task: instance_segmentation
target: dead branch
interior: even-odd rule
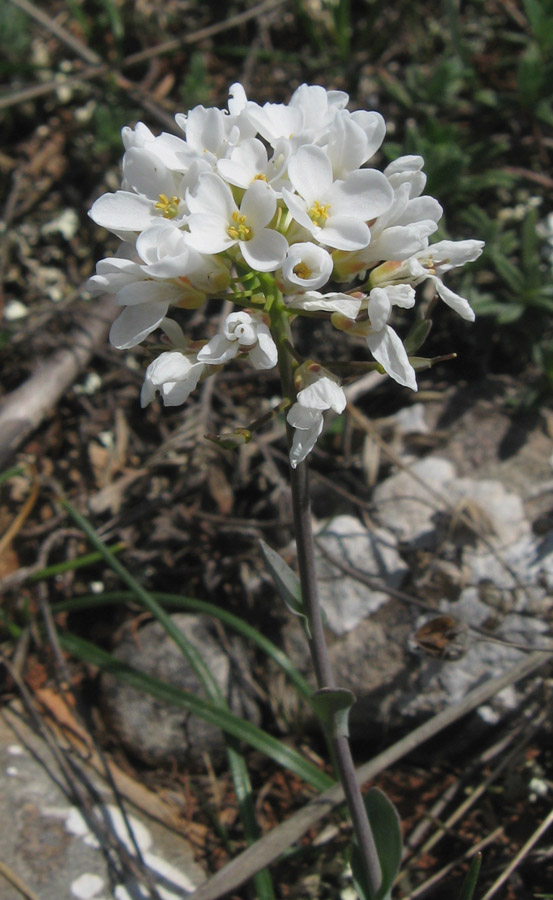
[[[0,468],[4,467],[16,450],[30,433],[37,428],[52,411],[59,400],[91,358],[95,349],[106,340],[109,327],[115,316],[116,310],[115,300],[111,296],[92,303],[73,331],[69,334],[66,346],[38,364],[35,373],[9,395],[0,406]]]

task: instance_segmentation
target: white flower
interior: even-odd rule
[[[359,111],[352,113],[346,110],[341,110],[333,119],[328,141],[327,150],[332,166],[334,178],[344,178],[351,172],[359,168],[373,156],[380,146],[384,138],[386,129],[383,117],[378,112]]]
[[[276,277],[280,288],[287,293],[291,293],[306,290],[314,290],[326,284],[332,274],[333,264],[332,258],[326,250],[311,242],[298,242],[289,247],[287,255],[280,271],[280,277]]]
[[[126,240],[131,239],[138,232],[142,231],[161,218],[171,219],[181,224],[185,218],[184,191],[183,176],[171,172],[158,156],[150,150],[151,143],[144,147],[132,146],[125,154],[123,162],[123,190],[102,195],[93,205],[89,214],[95,223],[106,228]]]
[[[229,103],[230,112],[214,108],[205,108],[201,105],[194,108],[187,115],[178,113],[175,117],[177,124],[186,134],[186,142],[198,157],[204,159],[213,169],[218,160],[226,157],[234,146],[238,145],[243,140],[254,136],[256,130],[245,113],[245,94],[241,85],[236,84],[230,89],[235,92]]]
[[[316,240],[325,245],[342,250],[359,250],[370,243],[370,231],[366,222],[377,217],[388,209],[393,199],[393,190],[383,174],[371,169],[357,169],[342,180],[334,181],[331,162],[323,149],[312,145],[303,145],[291,158],[288,165],[288,175],[297,194],[283,188],[283,198],[293,218],[311,233]]]
[[[320,85],[312,85],[302,84],[292,94],[289,104],[289,108],[301,110],[302,116],[302,124],[304,130],[313,134],[312,140],[317,143],[328,138],[328,134],[332,131],[335,116],[347,105],[349,98],[348,94],[342,91],[328,91]]]
[[[195,357],[179,351],[169,351],[163,353],[149,365],[146,371],[145,378],[141,393],[141,406],[145,407],[151,403],[157,392],[160,392],[165,406],[173,406],[180,405],[185,402],[190,394],[196,387],[206,366],[198,361]]]
[[[116,293],[118,306],[127,306],[113,324],[110,333],[110,342],[119,349],[128,349],[141,342],[160,325],[171,305],[189,309],[198,307],[210,296],[225,290],[230,278],[228,268],[222,260],[212,256],[203,256],[188,246],[186,235],[171,222],[162,219],[156,224],[138,235],[135,249],[129,244],[123,244],[120,250],[126,256],[102,260],[97,265],[97,274],[89,280],[88,287],[95,294],[103,292]]]
[[[269,184],[278,197],[283,184],[289,185],[286,173],[287,162],[290,154],[290,147],[288,142],[281,141],[276,144],[273,155],[269,158],[265,145],[256,138],[250,138],[242,142],[232,150],[230,157],[218,160],[217,165],[217,171],[226,182],[245,189],[256,180],[262,180]]]
[[[393,161],[384,169],[384,173],[391,183],[392,187],[397,188],[400,184],[409,183],[410,187],[410,197],[416,197],[421,195],[426,183],[426,176],[422,170],[424,164],[424,160],[421,156],[415,155],[409,155],[407,156],[399,157]]]
[[[474,321],[475,315],[467,300],[454,292],[443,284],[440,276],[452,269],[476,260],[482,253],[484,242],[476,240],[455,241],[441,241],[429,246],[403,261],[391,261],[383,263],[371,272],[370,279],[371,287],[385,287],[406,282],[415,286],[430,278],[434,283],[437,292],[441,299],[467,321]]]
[[[258,314],[242,311],[231,314],[226,318],[222,332],[213,337],[198,353],[198,360],[211,365],[219,365],[237,356],[239,352],[247,353],[252,364],[257,369],[270,369],[276,365],[278,358],[278,352],[268,327]]]
[[[411,308],[415,302],[415,292],[413,288],[407,285],[389,286],[387,289],[375,288],[370,292],[368,304],[368,313],[371,326],[371,330],[366,336],[366,342],[373,356],[380,364],[391,378],[400,384],[416,391],[417,387],[415,372],[410,363],[402,341],[388,323],[393,307]]]
[[[331,409],[339,414],[344,411],[347,401],[342,388],[330,377],[324,375],[297,393],[297,401],[290,409],[287,415],[287,422],[295,429],[290,454],[290,466],[295,469],[299,463],[303,461],[312,450],[323,428],[324,422],[323,411]]]
[[[262,181],[255,181],[245,192],[239,209],[227,184],[217,175],[209,173],[200,176],[196,189],[188,193],[188,204],[192,214],[187,221],[190,231],[189,244],[202,253],[215,254],[229,249],[237,244],[246,263],[254,269],[263,272],[275,271],[281,264],[289,246],[284,235],[266,227],[276,212],[276,197],[270,187]]]
[[[303,124],[303,117],[302,110],[285,104],[265,103],[262,107],[254,101],[248,101],[246,108],[247,115],[255,130],[273,147],[278,143],[284,140],[290,143],[291,148],[296,148],[303,140],[308,140],[312,137],[310,133],[306,135],[302,134]]]

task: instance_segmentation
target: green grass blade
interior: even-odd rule
[[[0,486],[14,476],[25,475],[25,469],[22,465],[17,465],[5,471],[0,474]]]
[[[49,578],[85,567],[93,564],[103,559],[103,555],[98,552],[82,555],[71,560],[66,561],[48,566],[34,573],[29,579],[32,582]],[[107,548],[110,553],[114,554],[119,552],[124,549],[126,545],[121,542]]]
[[[211,701],[201,698],[196,695],[168,684],[121,662],[107,652],[85,640],[69,633],[60,634],[60,642],[67,651],[87,662],[109,672],[122,681],[139,690],[146,691],[164,701],[184,708],[258,750],[297,775],[318,790],[325,790],[335,782],[331,778],[294,750],[251,723],[242,719]]]
[[[309,700],[313,689],[291,662],[284,652],[255,628],[239,617],[209,602],[183,596],[160,592],[152,592],[152,596],[162,603],[173,607],[204,614],[217,619],[257,646],[281,668],[295,686],[300,695]],[[53,606],[54,612],[69,612],[129,601],[135,595],[130,591],[120,591],[118,592],[106,592],[99,595],[87,595],[58,603]]]
[[[148,609],[174,641],[200,680],[213,704],[214,708],[218,709],[221,716],[232,715],[213,675],[200,654],[173,621],[171,617],[151,594],[143,588],[114,556],[98,537],[90,524],[65,498],[61,496],[60,501],[76,523],[85,533],[91,543],[112,569],[130,589],[140,603]],[[251,783],[245,761],[235,740],[241,736],[235,733],[227,743],[227,754],[236,792],[241,797],[240,808],[247,843],[253,843],[259,836],[256,822]],[[261,891],[260,900],[273,900],[274,895],[268,870],[254,878],[257,888]],[[232,716],[240,723],[240,718]]]
[[[476,886],[481,865],[482,857],[482,853],[477,853],[473,858],[468,872],[463,883],[459,897],[459,900],[472,900]]]

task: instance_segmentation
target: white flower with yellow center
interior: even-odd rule
[[[290,246],[277,279],[278,287],[288,294],[302,291],[315,290],[328,282],[332,273],[333,266],[332,257],[325,249],[311,242],[299,242]]]
[[[207,173],[200,176],[196,188],[188,192],[187,201],[191,214],[187,222],[190,232],[189,244],[201,253],[214,254],[229,250],[237,244],[247,265],[260,272],[271,272],[280,267],[286,255],[288,243],[283,235],[270,228],[266,227],[274,217],[276,209],[276,196],[265,182],[257,180],[246,190],[239,209],[228,186],[218,175]]]
[[[283,185],[289,185],[286,172],[287,164],[290,153],[289,143],[285,141],[279,141],[275,146],[274,153],[270,158],[264,144],[256,138],[252,138],[243,141],[232,150],[229,158],[221,159],[217,161],[217,170],[221,177],[228,183],[245,189],[256,180],[261,180],[269,184],[278,196]]]
[[[128,241],[161,218],[171,220],[178,224],[183,224],[187,212],[184,202],[185,183],[181,174],[170,171],[158,156],[150,150],[151,144],[144,147],[131,147],[125,154],[123,162],[123,189],[115,192],[102,195],[93,205],[89,214],[95,223],[108,229]]]
[[[370,169],[358,169],[348,174],[345,179],[334,181],[332,166],[328,156],[322,148],[312,145],[303,145],[291,158],[288,165],[288,175],[296,193],[283,188],[282,194],[285,203],[296,222],[308,230],[319,243],[336,249],[350,251],[362,249],[370,243],[370,230],[366,223],[385,212],[393,201],[393,191],[387,178],[380,172]]]

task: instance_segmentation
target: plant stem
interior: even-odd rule
[[[313,539],[307,464],[303,462],[294,469],[290,468],[290,472],[294,525],[303,607],[309,623],[309,647],[314,667],[318,688],[335,688],[335,683],[327,647],[318,592]],[[382,873],[374,840],[360,788],[355,775],[355,770],[348,738],[331,734],[330,738],[335,764],[344,792],[363,864],[365,877],[374,897],[382,884]],[[292,402],[296,399],[293,372],[295,362],[290,351],[291,337],[286,314],[280,296],[276,293],[271,304],[271,330],[279,350],[279,366],[283,396]],[[288,442],[291,447],[293,429],[287,425]]]
[[[325,637],[317,586],[315,567],[314,542],[312,533],[307,464],[303,462],[290,472],[296,543],[303,604],[309,623],[311,635],[309,645],[319,689],[336,687]],[[332,736],[335,761],[344,792],[365,871],[365,876],[373,894],[377,893],[382,881],[382,874],[372,832],[357,779],[348,738]]]

